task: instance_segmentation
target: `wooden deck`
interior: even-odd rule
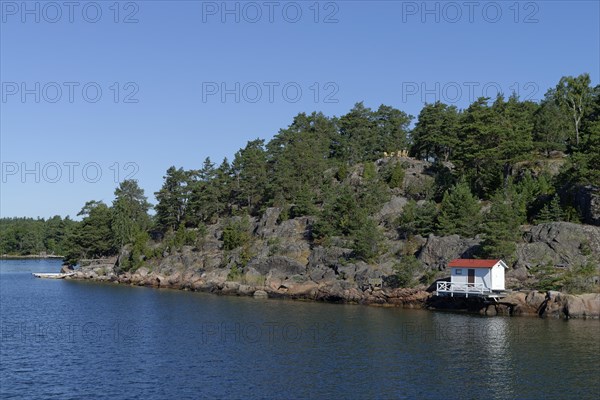
[[[456,296],[467,297],[479,297],[488,298],[496,300],[506,296],[506,293],[498,291],[493,291],[485,286],[481,283],[466,283],[444,282],[438,282],[436,293],[439,296],[448,296],[452,297]]]

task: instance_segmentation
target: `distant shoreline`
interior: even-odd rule
[[[0,259],[63,259],[64,257],[65,256],[57,255],[13,255],[3,254],[5,255],[0,255]]]

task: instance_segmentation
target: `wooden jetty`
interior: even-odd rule
[[[73,273],[32,273],[33,276],[37,278],[50,279],[63,279],[70,276],[74,275],[74,271]]]

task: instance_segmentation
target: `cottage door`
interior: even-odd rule
[[[475,282],[475,270],[473,269],[468,269],[468,284],[474,284]]]

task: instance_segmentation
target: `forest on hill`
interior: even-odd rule
[[[223,225],[223,249],[228,250],[243,247],[253,239],[247,228],[249,218],[260,216],[270,207],[280,208],[279,221],[311,215],[310,242],[321,246],[340,245],[353,249],[353,258],[373,263],[385,251],[384,236],[406,241],[416,236],[457,234],[469,238],[479,235],[483,242],[476,257],[496,257],[512,260],[523,225],[555,221],[594,223],[578,203],[577,196],[581,189],[600,187],[600,85],[592,86],[589,74],[563,78],[539,102],[523,101],[516,96],[478,99],[463,110],[440,102],[425,105],[416,118],[386,104],[372,110],[359,102],[344,116],[330,117],[318,112],[298,114],[287,128],[282,129],[269,141],[258,139],[250,141],[236,153],[232,161],[226,159],[217,165],[208,157],[196,169],[186,170],[172,166],[166,172],[162,188],[156,194],[157,204],[152,206],[136,181],[128,180],[118,185],[112,205],[90,200],[81,208],[81,222],[55,217],[47,220],[18,218],[0,220],[0,254],[60,253],[73,263],[80,259],[116,255],[125,245],[132,249],[122,269],[134,269],[169,249],[197,243],[207,231],[206,227],[218,223]],[[404,197],[408,201],[393,220],[383,222],[374,216],[394,197]],[[415,160],[424,168],[417,174],[411,172]]]

